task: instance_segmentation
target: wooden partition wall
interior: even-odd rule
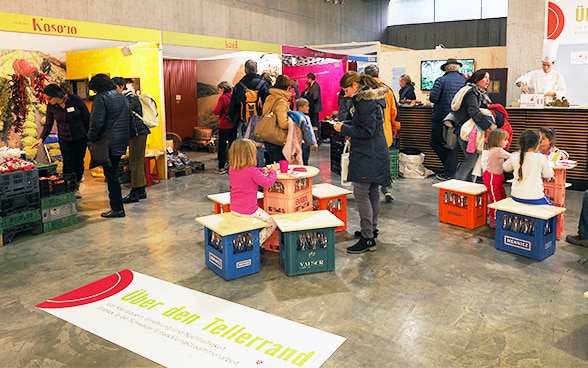
[[[588,186],[587,160],[588,156],[588,110],[561,108],[531,109],[508,108],[509,120],[513,128],[514,137],[511,151],[517,150],[517,138],[524,129],[537,129],[541,127],[549,127],[554,129],[557,134],[556,146],[570,153],[570,159],[577,161],[577,167],[567,171],[568,181],[576,184],[572,189],[582,189]],[[429,141],[432,107],[400,107],[398,118],[402,125],[400,133],[400,148],[418,148],[426,155],[424,164],[427,168],[438,171],[442,169],[442,164],[430,146]],[[458,162],[463,162],[463,155],[459,151]]]

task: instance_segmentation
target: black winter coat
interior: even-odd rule
[[[256,90],[261,80],[261,76],[255,73],[251,73],[245,75],[234,87],[230,101],[228,115],[229,119],[233,124],[236,127],[242,116],[242,103],[246,102],[245,90],[241,84],[242,83],[249,89]],[[258,90],[258,97],[261,101],[262,105],[269,94],[270,85],[265,81]],[[260,115],[262,111],[258,111]]]
[[[385,106],[385,95],[389,89],[382,87],[373,90],[363,86],[353,98],[352,118],[350,123],[342,125],[340,134],[350,137],[350,151],[348,180],[354,182],[374,183],[385,186],[391,183],[389,152],[383,129],[383,110]]]
[[[454,96],[457,92],[460,89],[465,85],[467,80],[461,73],[452,71],[444,74],[443,76],[436,79],[429,95],[429,100],[434,104],[432,112],[432,122],[442,122],[445,117],[451,110],[451,103]]]
[[[131,109],[132,119],[132,124],[130,124],[130,137],[141,135],[146,135],[150,134],[149,128],[144,124],[142,120],[133,113],[134,112],[142,116],[143,114],[142,110],[142,106],[140,102],[138,97],[133,92],[129,90],[125,90],[123,93],[127,100]]]
[[[107,91],[101,92],[95,96],[92,107],[88,137],[90,142],[94,142],[100,140],[106,133],[110,135],[110,156],[119,156],[125,154],[129,140],[129,136],[131,120],[131,111],[126,100],[125,96],[113,89]]]

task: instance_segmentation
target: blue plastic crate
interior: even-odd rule
[[[205,264],[212,270],[224,279],[229,280],[253,274],[260,271],[260,254],[259,229],[242,232],[229,235],[221,236],[204,226],[205,258]]]
[[[556,241],[556,216],[546,220],[519,214],[498,210],[496,213],[496,233],[495,244],[495,248],[538,260],[542,260],[555,253]]]
[[[280,255],[280,265],[288,276],[330,271],[335,270],[335,239],[334,235],[335,227],[325,228],[285,232],[280,233],[281,240]]]

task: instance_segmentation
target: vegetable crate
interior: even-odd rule
[[[486,193],[479,194],[475,195],[456,192],[448,190],[440,189],[439,200],[439,221],[467,228],[472,229],[485,225],[487,220],[487,197]]]
[[[260,266],[259,229],[251,230],[230,235],[221,236],[205,226],[204,230],[205,250],[205,264],[212,270],[227,281],[259,272]]]
[[[502,250],[517,254],[537,260],[542,260],[551,255],[555,252],[556,240],[556,217],[545,220],[524,215],[511,213],[500,210],[496,210],[496,249]]]
[[[0,199],[4,199],[13,196],[26,193],[39,193],[39,188],[38,171],[35,169],[25,171],[16,171],[0,174]]]
[[[68,192],[72,192],[76,190],[77,181],[75,174],[54,174],[49,177],[44,177],[40,178],[39,183],[39,189],[42,197],[60,194]]]
[[[59,206],[41,210],[42,215],[42,219],[43,223],[52,221],[60,218],[72,216],[76,216],[77,212],[76,203],[72,203],[66,204]]]
[[[4,227],[3,232],[3,243],[5,244],[11,242],[17,234],[22,232],[29,231],[36,235],[43,233],[43,224],[40,218],[40,211],[39,213],[39,219],[31,222],[28,222],[13,226],[8,228]]]
[[[288,276],[320,272],[331,271],[335,270],[335,248],[334,227],[332,228],[324,228],[313,230],[305,230],[289,232],[281,232],[280,235],[282,247],[280,249],[280,265]]]

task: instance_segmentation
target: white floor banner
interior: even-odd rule
[[[129,270],[124,270],[57,297],[42,302],[36,307],[145,357],[164,366],[175,367],[320,367],[343,342],[345,338],[275,316],[244,306]]]

